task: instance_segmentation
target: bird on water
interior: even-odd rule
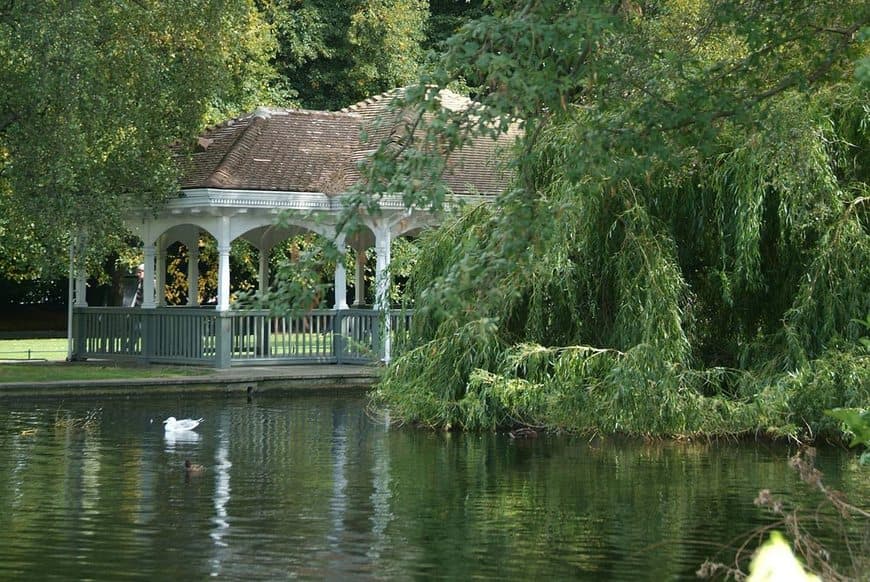
[[[177,419],[173,416],[172,416],[164,420],[165,430],[167,432],[172,432],[191,431],[197,428],[199,424],[203,421],[203,418],[195,419]]]
[[[186,472],[188,476],[193,476],[202,474],[205,470],[204,466],[200,464],[192,463],[190,459],[186,459],[184,464]]]

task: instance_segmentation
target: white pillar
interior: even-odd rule
[[[156,280],[155,284],[156,302],[157,306],[165,306],[165,290],[166,268],[166,252],[165,243],[161,240],[156,252]]]
[[[86,295],[87,277],[87,270],[85,262],[85,242],[83,234],[79,234],[76,238],[75,245],[76,245],[75,258],[74,292],[75,296],[74,307],[87,307]]]
[[[87,307],[86,293],[87,279],[87,273],[83,264],[79,264],[76,269],[75,288],[75,307]],[[83,258],[81,256],[79,261],[83,262]]]
[[[199,259],[199,249],[198,238],[194,238],[186,243],[188,254],[188,269],[187,273],[188,291],[187,306],[195,306],[199,305],[198,291],[199,273],[198,265]]]
[[[365,273],[366,257],[366,253],[365,249],[356,249],[355,266],[355,297],[354,306],[362,306],[365,302],[365,281],[364,277]]]
[[[375,309],[388,309],[389,305],[389,298],[390,278],[389,271],[391,239],[391,234],[389,228],[385,226],[375,230],[376,246],[376,262],[375,285],[376,290],[375,305]]]
[[[219,260],[218,271],[218,298],[217,311],[229,311],[230,282],[230,272],[229,255],[230,249],[229,245],[222,245],[218,247]]]
[[[68,282],[67,326],[67,339],[68,343],[67,350],[67,361],[71,361],[73,353],[73,306],[75,290],[74,286],[75,246],[75,242],[70,242],[69,259]]]
[[[231,241],[230,236],[230,218],[227,216],[223,216],[220,222],[220,232],[217,242],[219,258],[218,273],[218,300],[217,311],[229,311],[230,279],[230,265],[229,261],[230,245]]]
[[[343,234],[339,234],[336,238],[334,242],[337,247],[339,252],[336,263],[334,278],[334,294],[335,303],[333,308],[337,310],[349,308],[346,298],[347,292],[347,287],[345,261],[346,252],[345,237]]]
[[[389,293],[391,276],[389,272],[391,243],[391,233],[387,225],[375,230],[376,247],[376,295],[374,309],[384,312],[382,337],[383,347],[383,361],[388,363],[391,359],[391,329],[389,313]]]
[[[154,286],[155,264],[155,253],[156,255],[155,245],[147,243],[144,247],[144,262],[143,291],[143,301],[141,307],[144,309],[151,309],[155,308],[155,291]]]
[[[267,292],[270,284],[269,277],[269,260],[271,247],[265,245],[259,248],[259,271],[258,275],[259,281],[259,292],[261,296]]]

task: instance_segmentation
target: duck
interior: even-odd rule
[[[190,459],[186,459],[184,463],[185,471],[188,476],[193,476],[202,474],[205,470],[204,465],[192,463]]]
[[[195,419],[176,419],[173,415],[164,420],[163,422],[165,426],[165,431],[170,432],[191,431],[197,428],[200,423],[204,420],[203,418]]]
[[[521,427],[508,432],[510,438],[515,439],[532,439],[538,437],[538,432],[530,427]]]

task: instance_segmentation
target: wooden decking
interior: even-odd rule
[[[151,378],[136,378],[136,367],[130,367],[130,377],[124,379],[56,381],[0,383],[0,400],[8,398],[127,397],[187,393],[237,394],[244,397],[267,392],[324,390],[365,390],[376,382],[382,368],[376,365],[306,364],[308,365],[238,367],[227,369],[202,369],[202,375]],[[47,379],[51,376],[47,367]]]

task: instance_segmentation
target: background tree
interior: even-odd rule
[[[0,9],[0,187],[0,269],[12,277],[48,277],[64,268],[70,235],[85,231],[97,265],[100,257],[121,241],[123,216],[132,207],[153,205],[176,192],[176,175],[168,146],[174,140],[191,138],[209,120],[281,97],[268,91],[273,72],[268,62],[276,49],[273,38],[250,0],[195,0],[183,3],[149,0],[110,2],[94,0],[72,4],[65,2],[3,2]]]
[[[443,50],[443,43],[455,34],[465,24],[488,13],[484,0],[429,0],[429,10],[430,14],[427,24],[427,30],[423,48],[439,51]]]
[[[295,93],[304,108],[334,110],[415,80],[423,54],[421,47],[428,15],[427,3],[422,0],[259,0],[259,5],[266,19],[273,25],[279,45],[274,65],[281,75],[281,84]]]

